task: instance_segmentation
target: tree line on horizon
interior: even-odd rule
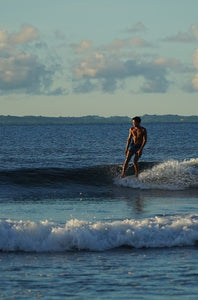
[[[32,125],[36,124],[41,125],[75,124],[99,124],[103,123],[110,124],[125,124],[131,122],[131,117],[125,116],[117,116],[105,117],[94,115],[85,116],[79,117],[56,117],[34,116],[14,116],[6,115],[8,116],[0,115],[0,125]],[[198,116],[194,115],[195,116],[190,116],[170,115],[172,114],[164,115],[150,115],[146,114],[142,116],[141,115],[142,123],[170,123],[193,122],[198,122]]]

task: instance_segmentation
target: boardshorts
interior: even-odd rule
[[[131,152],[135,153],[140,149],[141,145],[136,145],[132,143],[130,146],[128,151]]]

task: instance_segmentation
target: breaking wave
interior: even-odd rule
[[[128,176],[122,179],[118,178],[114,182],[118,185],[134,188],[147,189],[154,189],[177,190],[181,190],[189,188],[198,188],[198,159],[192,159],[187,161],[187,160],[180,162],[176,160],[172,160],[157,164],[150,168],[141,172],[140,173],[138,179],[133,176]]]
[[[122,221],[104,222],[96,222],[94,223],[75,219],[67,221],[65,224],[58,224],[47,221],[34,222],[30,221],[22,221],[0,220],[0,251],[10,251],[14,252],[18,251],[31,252],[58,252],[83,250],[84,251],[104,251],[122,247],[140,248],[179,247],[196,245],[198,240],[198,214],[191,215],[182,215],[146,218],[142,219],[127,219]]]

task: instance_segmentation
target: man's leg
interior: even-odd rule
[[[125,173],[131,158],[133,154],[133,152],[132,151],[128,151],[126,159],[123,166],[121,177],[123,178],[125,175]]]
[[[137,153],[136,152],[134,159],[134,164],[135,176],[138,177],[138,170],[139,172],[138,167],[138,161],[139,157]]]

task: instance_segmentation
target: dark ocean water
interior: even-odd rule
[[[130,125],[104,125],[1,126],[0,169],[0,259],[1,263],[0,282],[0,294],[2,299],[21,299],[29,297],[31,299],[155,299],[197,299],[198,293],[197,283],[198,275],[197,269],[198,257],[197,253],[198,237],[198,123],[177,123],[175,124],[144,124],[148,132],[148,140],[139,164],[141,172],[137,180],[134,176],[133,166],[129,167],[127,177],[120,179],[121,168],[125,158],[124,151]]]

